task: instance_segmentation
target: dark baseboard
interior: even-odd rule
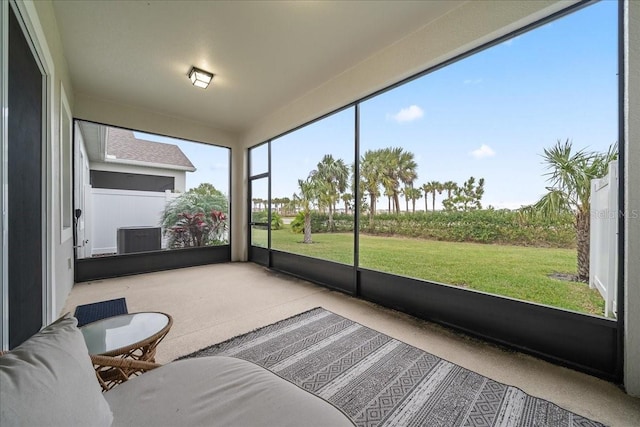
[[[75,263],[75,282],[81,282],[159,271],[217,263],[230,262],[231,258],[231,250],[229,245],[215,246],[149,252],[128,254],[100,257],[77,259]]]

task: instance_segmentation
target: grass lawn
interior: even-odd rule
[[[568,249],[555,249],[436,241],[395,237],[371,236],[360,234],[360,267],[442,283],[591,314],[603,315],[604,303],[597,290],[589,289],[587,284],[549,278],[548,274],[557,273],[576,274],[576,251]],[[272,248],[278,250],[349,264],[353,264],[353,235],[346,233],[325,233],[312,235],[314,244],[302,244],[302,234],[295,234],[285,225],[284,229],[272,231]],[[254,243],[266,242],[266,230],[253,230]]]

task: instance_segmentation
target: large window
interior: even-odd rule
[[[78,244],[77,258],[92,258],[155,251],[225,245],[229,244],[229,149],[215,146],[79,121],[76,129],[75,196],[76,235]]]
[[[357,104],[359,118],[357,130],[354,106],[271,141],[271,199],[254,205],[254,212],[271,208],[271,248],[419,280],[487,293],[593,315],[615,317],[617,282],[616,267],[618,96],[618,10],[616,2],[600,2],[483,50]],[[354,153],[358,149],[359,175],[355,176]],[[355,210],[358,214],[359,234],[354,235]],[[354,252],[354,237],[359,243]]]
[[[354,213],[355,197],[353,172],[354,164],[354,108],[349,108],[271,141],[272,213],[272,248],[279,250],[350,265],[354,264]]]
[[[600,219],[590,211],[590,180],[603,177],[617,154],[617,3],[602,2],[476,54],[380,95],[361,104],[360,140],[362,180],[368,207],[361,211],[364,232],[360,239],[360,266],[596,315],[604,315],[606,303],[598,291],[589,286],[590,271],[589,216],[594,227]],[[609,252],[591,253],[596,258],[610,256]],[[618,192],[616,186],[605,191]]]

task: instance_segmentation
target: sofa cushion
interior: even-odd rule
[[[353,426],[352,422],[339,410],[327,402],[303,390],[263,368],[243,360],[226,357],[211,356],[173,362],[134,378],[112,389],[104,394],[114,413],[114,426],[150,425],[193,426],[327,426]]]
[[[68,314],[46,327],[13,350],[0,358],[0,425],[4,427],[19,425],[29,426],[110,426],[113,418],[110,408],[101,391],[81,333],[76,326],[77,320]]]

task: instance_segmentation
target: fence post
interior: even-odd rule
[[[598,214],[600,207],[597,193],[598,191],[598,179],[592,179],[590,183],[591,188],[590,191],[591,198],[589,227],[590,245],[589,264],[590,268],[589,281],[589,287],[592,289],[597,288],[596,283],[596,279],[598,271],[598,265],[597,250],[599,239],[600,229],[598,219],[599,215]]]
[[[604,178],[591,180],[590,240],[590,264],[589,287],[598,289],[605,302],[605,316],[609,316],[609,312],[616,315],[617,293],[617,261],[618,257],[617,250],[618,228],[618,174],[617,161],[613,161],[609,165],[608,173]]]
[[[609,166],[609,203],[608,216],[609,224],[608,240],[609,252],[608,281],[609,309],[613,314],[617,316],[617,294],[618,288],[617,284],[618,270],[618,253],[617,249],[618,245],[618,217],[619,213],[618,194],[618,184],[619,180],[618,173],[618,161],[612,161]]]

